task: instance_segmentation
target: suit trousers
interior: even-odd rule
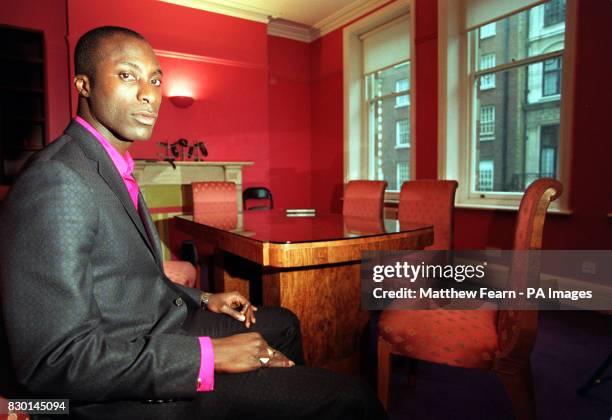
[[[133,401],[124,401],[71,408],[71,415],[81,418],[146,419],[292,419],[386,419],[387,415],[375,394],[367,384],[358,378],[336,373],[323,369],[304,366],[304,362],[299,321],[295,315],[286,309],[273,307],[260,307],[255,314],[257,321],[249,330],[241,323],[226,315],[191,309],[190,314],[183,326],[185,334],[218,338],[246,332],[259,332],[270,346],[283,353],[297,364],[292,368],[263,368],[247,373],[227,374],[215,373],[214,391],[198,393],[194,399],[159,403],[148,403]]]

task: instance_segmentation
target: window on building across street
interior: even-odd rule
[[[396,122],[396,147],[410,147],[409,136],[409,119],[401,119]]]
[[[409,87],[409,78],[401,79],[395,82],[395,91],[396,93],[408,91]],[[408,106],[410,103],[410,99],[409,95],[401,95],[396,97],[396,107]]]
[[[478,179],[479,189],[481,191],[489,191],[493,190],[494,180],[494,162],[491,160],[481,160],[479,163]]]
[[[544,4],[544,17],[543,26],[551,26],[565,21],[565,0],[551,0]]]
[[[495,130],[495,105],[482,105],[480,111],[480,141],[490,140],[494,140]]]
[[[480,128],[472,131],[469,151],[473,159],[470,172],[472,191],[478,197],[482,197],[481,191],[501,193],[521,193],[535,179],[546,174],[557,176],[560,114],[561,106],[561,86],[564,40],[564,30],[547,31],[545,27],[546,11],[552,8],[549,2],[506,17],[497,21],[496,44],[482,42],[477,29],[470,32],[470,54],[475,54],[474,66],[469,73],[472,81],[471,100],[476,106],[470,118],[470,124]],[[481,144],[482,140],[494,138],[496,143]],[[499,168],[493,179],[493,162]],[[548,127],[558,127],[554,133]],[[497,141],[504,146],[496,148]]]
[[[345,140],[344,161],[345,180],[360,179],[385,180],[388,186],[384,199],[397,199],[398,185],[409,178],[412,169],[411,134],[411,71],[411,19],[407,2],[392,2],[375,14],[363,18],[344,28],[343,47],[345,52],[343,56],[344,108],[344,136]]]
[[[409,174],[409,163],[407,162],[398,162],[397,165],[396,186],[395,190],[401,190],[402,183],[409,180],[410,179]]]
[[[484,25],[480,28],[480,39],[484,39],[489,38],[496,35],[496,22],[492,22],[492,23]]]
[[[495,53],[490,53],[484,54],[480,57],[480,70],[489,69],[495,67]],[[495,77],[496,77],[494,73],[490,73],[483,75],[480,79],[480,89],[483,90],[495,88]]]
[[[543,66],[542,96],[547,96],[556,95],[561,92],[561,58],[554,58],[544,61]]]

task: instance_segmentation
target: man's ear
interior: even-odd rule
[[[88,76],[80,74],[75,76],[74,81],[74,85],[76,89],[79,96],[86,98],[90,97],[91,82]]]

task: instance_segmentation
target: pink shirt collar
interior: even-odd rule
[[[80,124],[97,139],[106,151],[109,156],[122,177],[123,178],[132,176],[132,172],[134,168],[134,162],[130,154],[126,151],[125,155],[123,156],[104,138],[100,132],[95,129],[92,125],[79,116],[76,116],[74,120]]]

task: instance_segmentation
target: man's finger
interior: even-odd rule
[[[246,318],[245,315],[233,309],[228,305],[224,305],[221,311],[226,314],[237,320],[237,321],[244,322]]]

